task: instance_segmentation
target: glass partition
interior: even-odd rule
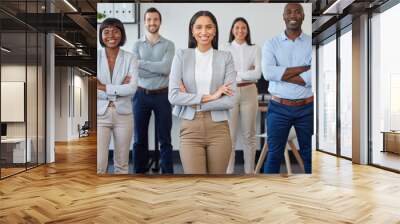
[[[319,46],[318,51],[319,58],[318,63],[318,125],[318,146],[320,150],[336,154],[336,99],[337,95],[336,86],[336,40],[333,36],[330,41]]]
[[[392,27],[396,27],[396,22],[400,20],[400,5],[397,5],[392,8],[379,14],[374,15],[371,20],[372,38],[372,63],[371,86],[371,119],[372,123],[371,128],[372,151],[371,159],[373,164],[395,170],[400,171],[400,102],[399,98],[400,94],[400,73],[398,52],[400,52],[400,45],[398,44],[397,31]]]
[[[45,68],[45,63],[46,57],[45,46],[46,42],[44,34],[32,27],[26,24],[20,19],[26,17],[26,12],[31,13],[44,13],[44,1],[0,1],[0,7],[15,13],[9,14],[0,11],[0,42],[1,52],[0,61],[1,103],[0,107],[1,129],[0,160],[0,179],[26,170],[35,167],[39,164],[45,163]]]
[[[1,154],[2,168],[1,173],[3,177],[9,176],[22,171],[26,170],[26,162],[31,162],[31,151],[27,150],[28,145],[26,139],[27,128],[26,121],[26,91],[27,87],[26,82],[27,69],[26,60],[27,59],[26,42],[26,32],[14,32],[4,33],[1,34],[1,45],[3,50],[1,52],[1,104],[0,108],[1,112],[1,121],[3,128],[1,143]]]
[[[349,31],[341,35],[340,40],[340,145],[340,155],[349,158],[353,157],[352,156],[352,37],[351,26]]]

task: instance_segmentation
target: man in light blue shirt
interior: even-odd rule
[[[313,94],[311,84],[311,70],[310,70],[312,50],[312,41],[311,37],[303,33],[301,27],[304,17],[304,11],[301,5],[297,3],[290,3],[285,6],[283,16],[286,26],[285,32],[276,36],[264,44],[262,52],[262,69],[264,78],[269,81],[269,91],[272,96],[270,103],[266,120],[267,134],[268,136],[267,141],[269,149],[268,157],[264,165],[264,172],[269,173],[279,173],[281,163],[286,145],[289,132],[292,126],[295,126],[296,133],[300,148],[300,154],[304,162],[305,173],[311,173],[311,149],[313,129]]]
[[[147,31],[145,36],[134,44],[133,53],[137,56],[139,65],[138,78],[138,88],[133,100],[135,141],[134,144],[134,168],[136,173],[144,173],[148,171],[149,154],[148,147],[148,128],[152,110],[155,115],[156,132],[160,145],[160,157],[161,161],[160,165],[162,173],[173,173],[171,136],[172,120],[172,110],[168,98],[168,93],[169,75],[175,51],[174,44],[160,35],[159,30],[161,23],[161,14],[156,8],[149,8],[144,14],[145,27]]]

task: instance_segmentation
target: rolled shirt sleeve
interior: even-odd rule
[[[305,83],[305,87],[311,87],[312,83],[312,77],[311,70],[307,70],[309,71],[304,72],[299,75],[304,81]]]

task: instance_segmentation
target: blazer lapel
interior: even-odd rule
[[[187,69],[183,75],[184,77],[186,73],[187,75],[187,83],[184,85],[187,87],[190,85],[192,85],[193,91],[195,93],[197,92],[197,88],[195,76],[195,62],[196,58],[195,54],[195,50],[190,50],[186,63],[187,63],[187,66],[185,66]]]
[[[212,61],[212,76],[210,88],[210,94],[212,94],[217,88],[217,82],[218,78],[217,76],[218,74],[216,70],[217,66],[217,52],[214,48],[213,50]]]
[[[101,59],[102,57],[102,62],[100,66],[104,67],[106,69],[101,69],[104,70],[102,74],[99,75],[103,75],[103,81],[104,79],[106,83],[102,83],[104,84],[108,84],[111,83],[110,72],[110,70],[108,62],[106,52],[104,47],[101,52],[102,54]]]
[[[120,84],[116,82],[120,77],[117,76],[121,75],[124,76],[127,74],[120,74],[119,69],[122,69],[121,66],[122,68],[121,64],[123,59],[122,50],[123,49],[119,49],[118,53],[114,66],[112,78],[112,84]]]

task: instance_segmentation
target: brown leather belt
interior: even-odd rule
[[[271,99],[274,101],[287,106],[303,106],[313,102],[314,98],[313,96],[303,99],[299,99],[293,100],[280,98],[273,95]]]
[[[146,94],[155,94],[168,93],[168,87],[166,87],[164,88],[151,90],[143,88],[139,86],[138,85],[138,90],[142,91]]]
[[[249,82],[246,82],[242,83],[237,83],[237,87],[243,87],[248,86],[253,84],[255,83]]]

